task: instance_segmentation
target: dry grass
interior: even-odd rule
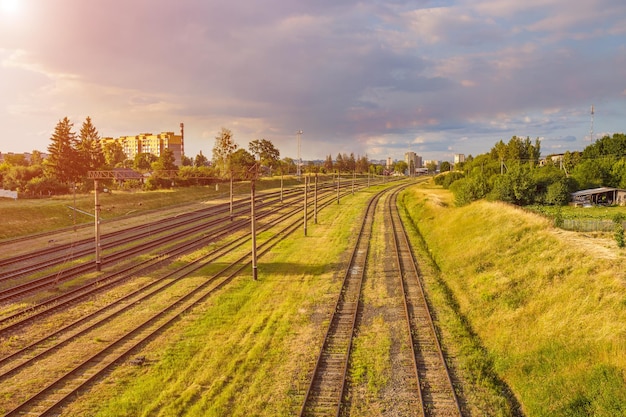
[[[504,204],[480,201],[461,208],[441,207],[431,198],[432,190],[413,189],[407,199],[411,215],[416,220],[432,254],[442,272],[442,277],[458,304],[459,313],[466,318],[491,357],[498,375],[508,384],[529,416],[623,415],[626,405],[626,300],[624,252],[606,240],[556,231],[547,220]],[[599,395],[599,390],[610,394]]]

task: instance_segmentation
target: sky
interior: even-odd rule
[[[344,153],[374,159],[403,159],[404,152],[413,151],[427,160],[453,160],[454,154],[476,155],[488,152],[499,139],[507,142],[513,135],[540,139],[542,156],[581,149],[604,135],[626,132],[626,3],[622,0],[436,0],[263,0],[0,0],[0,152],[46,151],[56,124],[66,116],[73,122],[75,133],[89,116],[103,138],[178,130],[181,122],[185,124],[185,154],[193,158],[200,152],[209,157],[222,126],[231,130],[236,143],[244,149],[254,139],[270,139],[283,157],[298,157],[298,133],[301,129],[301,159],[313,160]]]

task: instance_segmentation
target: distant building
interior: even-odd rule
[[[9,159],[16,156],[21,156],[23,155],[25,161],[30,164],[32,161],[32,153],[28,152],[20,153],[16,153],[10,152],[6,153],[0,152],[0,163],[4,162],[6,160],[4,159]],[[48,159],[49,155],[49,154],[41,152],[38,153],[42,160]]]
[[[144,153],[149,153],[159,157],[165,149],[170,149],[173,153],[176,165],[181,166],[184,153],[184,126],[181,122],[181,132],[179,136],[173,132],[163,132],[159,134],[144,133],[134,136],[124,136],[117,138],[101,138],[101,145],[112,142],[119,142],[122,146],[123,151],[128,159],[134,159],[137,154]]]
[[[551,154],[553,155],[549,155],[544,159],[539,160],[539,165],[542,166],[546,165],[549,159],[556,166],[562,166],[563,160],[565,154]]]
[[[465,162],[465,155],[463,154],[454,154],[454,164],[462,163]]]
[[[404,159],[406,163],[409,168],[413,168],[413,172],[411,174],[415,173],[417,169],[422,167],[422,157],[416,154],[415,152],[410,151],[405,153],[404,158]]]
[[[424,161],[424,167],[429,167],[429,165],[434,165],[436,171],[439,171],[440,167],[440,161],[436,160],[428,160]]]

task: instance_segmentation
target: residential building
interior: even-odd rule
[[[173,153],[176,165],[182,165],[182,158],[184,155],[184,136],[183,125],[181,122],[181,134],[178,135],[173,132],[163,132],[158,134],[144,133],[134,136],[124,136],[117,138],[101,138],[102,144],[113,142],[119,142],[122,146],[123,151],[128,159],[134,159],[137,154],[144,153],[149,153],[159,157],[165,149],[170,149]]]
[[[405,162],[406,162],[409,169],[413,168],[413,172],[410,174],[414,174],[416,169],[422,167],[422,157],[416,154],[415,152],[410,151],[405,153],[404,158]]]

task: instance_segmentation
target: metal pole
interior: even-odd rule
[[[305,175],[304,188],[304,206],[303,210],[304,214],[304,236],[307,236],[307,220],[308,212],[307,208],[308,204],[308,181],[309,177]]]
[[[356,172],[354,171],[353,170],[352,186],[352,194],[354,194],[355,180]]]
[[[337,204],[339,204],[340,198],[340,176],[338,171],[337,176]]]
[[[230,215],[230,219],[232,222],[233,218],[233,172],[231,169],[230,176],[230,207],[229,211]]]
[[[98,192],[98,180],[94,178],[95,202],[95,253],[96,271],[101,271],[101,259],[100,236],[100,206]]]
[[[317,201],[318,197],[317,194],[318,188],[317,190],[318,184],[318,175],[319,174],[315,173],[315,178],[314,197],[314,224],[317,224]]]
[[[251,225],[252,247],[252,276],[253,280],[257,281],[257,264],[256,243],[255,220],[255,181],[253,178],[251,181]]]
[[[73,186],[73,230],[76,231],[76,213],[77,209],[76,204],[76,181],[74,181]]]
[[[301,178],[301,167],[302,163],[301,156],[301,136],[303,132],[304,131],[300,130],[296,132],[297,134],[297,151],[298,155],[297,170],[297,175],[299,181]]]

